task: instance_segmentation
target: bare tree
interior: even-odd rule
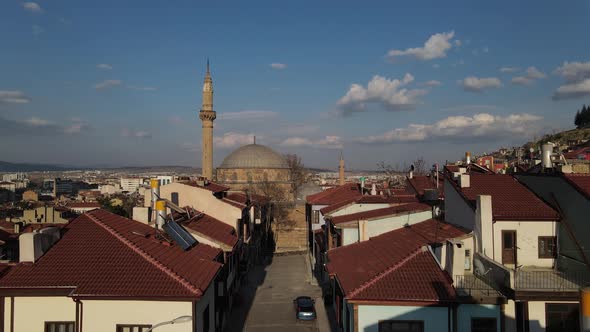
[[[295,154],[288,154],[284,156],[290,168],[291,184],[292,190],[294,197],[296,197],[298,190],[305,181],[306,179],[307,172],[299,156]]]
[[[428,170],[427,165],[426,167],[426,162],[423,157],[419,157],[413,162],[414,168],[414,173],[417,175],[423,175],[427,174]]]

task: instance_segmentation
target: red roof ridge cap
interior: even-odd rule
[[[358,294],[362,291],[374,284],[391,272],[394,271],[406,263],[411,259],[415,257],[419,254],[423,252],[422,246],[421,246],[400,261],[381,272],[371,279],[355,289],[345,298],[352,298]]]
[[[86,213],[85,215],[96,224],[104,229],[116,238],[135,252],[144,258],[149,262],[178,282],[188,289],[190,291],[197,294],[200,298],[203,294],[202,290],[192,284],[184,278],[173,271],[152,256],[147,253],[131,241],[123,236],[113,228],[101,222],[100,220],[90,213]]]

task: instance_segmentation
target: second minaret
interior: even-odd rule
[[[213,123],[216,118],[216,113],[213,109],[213,82],[210,74],[209,61],[207,61],[207,69],[204,81],[202,96],[202,107],[199,113],[199,117],[202,122],[202,176],[210,180],[213,180]]]

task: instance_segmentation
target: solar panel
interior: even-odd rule
[[[197,243],[196,239],[188,232],[184,228],[173,221],[170,221],[163,225],[164,231],[172,238],[174,242],[178,244],[183,250],[187,250]]]

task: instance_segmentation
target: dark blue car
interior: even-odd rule
[[[294,304],[296,312],[296,318],[300,320],[316,320],[315,301],[307,296],[301,296],[294,299]]]

